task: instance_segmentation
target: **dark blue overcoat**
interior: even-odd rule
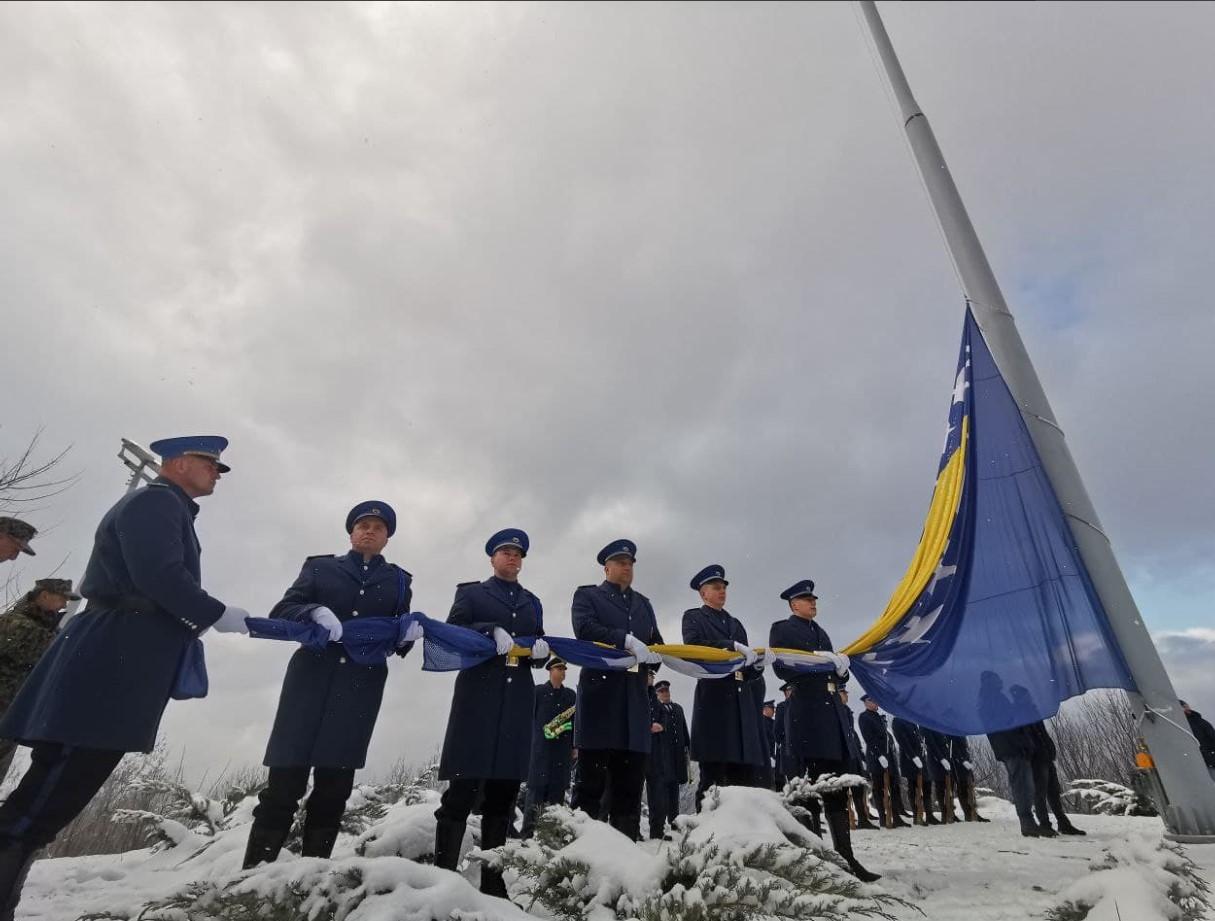
[[[123,496],[104,516],[96,532],[94,546],[79,590],[89,600],[84,610],[69,621],[26,680],[0,724],[0,736],[28,743],[45,741],[80,747],[150,752],[154,746],[160,720],[171,693],[179,663],[188,645],[222,615],[226,605],[207,594],[200,585],[200,547],[193,525],[199,507],[183,490],[167,481],[161,480]]]
[[[920,769],[916,767],[912,759],[918,757],[923,764],[926,755],[923,739],[919,727],[912,722],[896,716],[891,722],[891,729],[899,750],[899,762],[902,774],[913,782]]]
[[[361,768],[365,765],[366,754],[381,704],[387,673],[387,664],[361,665],[351,661],[340,643],[330,643],[321,650],[301,646],[289,661],[264,762],[268,767],[294,767]],[[272,610],[270,616],[304,623],[312,623],[312,613],[319,605],[329,608],[343,623],[361,617],[387,617],[408,613],[412,594],[412,575],[378,555],[365,561],[362,554],[353,550],[342,556],[327,555],[307,558],[294,583]]]
[[[457,677],[440,762],[440,779],[448,780],[461,778],[519,780],[527,778],[530,760],[534,683],[530,668],[544,668],[544,660],[524,658],[510,666],[507,656],[497,656],[480,665],[460,671]],[[459,584],[448,621],[491,637],[496,626],[517,637],[543,635],[543,615],[539,598],[518,584],[492,577],[484,581]]]
[[[898,764],[893,742],[888,729],[887,717],[879,712],[866,710],[859,715],[858,720],[861,734],[864,740],[867,769],[872,773],[878,773],[883,770],[878,759],[882,756],[886,757],[893,778],[898,776]]]
[[[647,690],[647,675],[655,666],[642,665],[635,671],[613,671],[582,668],[579,676],[574,745],[581,750],[626,750],[646,753],[651,750],[650,705]],[[606,644],[623,650],[625,636],[630,633],[647,645],[663,643],[649,598],[629,588],[623,591],[615,584],[606,581],[597,586],[581,586],[575,592],[572,603],[572,624],[576,639]]]
[[[576,704],[577,694],[573,689],[565,687],[554,688],[550,681],[545,681],[534,688],[533,728],[531,745],[530,764],[527,780],[529,789],[553,791],[569,789],[573,743],[573,732],[565,732],[553,739],[545,738],[543,731],[546,724]]]
[[[689,735],[686,717],[681,706],[673,702],[666,704],[658,702],[655,709],[656,721],[664,726],[663,732],[653,734],[653,743],[647,775],[655,778],[685,784],[688,780],[688,765]]]
[[[948,736],[925,727],[920,727],[922,736],[924,740],[927,758],[926,765],[933,782],[939,784],[943,784],[946,771],[944,766],[941,762],[943,758],[950,760],[952,769],[952,756],[950,740]]]
[[[793,688],[785,712],[785,737],[786,753],[800,772],[809,760],[842,762],[845,766],[859,756],[852,745],[851,714],[836,693],[848,680],[833,673],[800,673],[789,667],[778,664],[773,667],[777,675]],[[813,621],[792,615],[787,619],[774,623],[770,629],[768,646],[806,651],[833,651],[830,639],[825,630]]]
[[[758,723],[761,718],[760,706],[764,689],[762,667],[753,665],[738,672],[742,680],[731,677],[698,680],[695,689],[691,734],[691,757],[699,762],[748,764],[760,768],[766,763],[761,741],[763,735]],[[706,605],[684,612],[682,623],[683,643],[733,650],[735,642],[748,645],[746,628],[725,610],[718,611]]]

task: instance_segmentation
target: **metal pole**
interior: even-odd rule
[[[1155,763],[1167,800],[1160,808],[1170,836],[1193,841],[1215,841],[1215,789],[1171,683],[1119,567],[1043,389],[927,119],[916,103],[873,0],[861,0],[861,7],[902,114],[904,128],[977,323],[1021,413],[1046,472],[1059,499],[1077,547],[1139,692],[1129,694],[1142,734]]]

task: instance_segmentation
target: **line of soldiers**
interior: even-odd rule
[[[16,694],[0,723],[0,736],[32,747],[32,763],[0,811],[0,920],[11,916],[32,857],[84,808],[126,752],[151,750],[167,702],[205,694],[201,636],[209,630],[245,633],[248,611],[213,598],[201,585],[196,499],[210,495],[229,467],[220,459],[228,441],[218,436],[187,436],[152,443],[163,462],[156,482],[123,496],[102,518],[80,590],[88,605],[60,631]],[[697,809],[710,786],[767,784],[775,733],[764,713],[764,669],[741,621],[725,610],[728,582],[721,564],[706,565],[688,583],[701,602],[682,614],[682,642],[739,652],[745,666],[728,678],[697,680],[690,726],[664,686],[651,684],[662,659],[648,648],[663,641],[650,600],[633,588],[637,545],[622,538],[605,546],[596,557],[605,579],[577,588],[570,606],[575,637],[632,653],[638,665],[628,671],[582,668],[576,689],[570,750],[579,752],[571,805],[638,839],[643,789],[649,784],[650,834],[658,838],[678,808],[678,785],[687,779],[687,758],[699,762]],[[326,857],[331,853],[356,769],[362,768],[381,702],[389,665],[355,663],[340,643],[345,625],[355,618],[400,616],[411,611],[412,575],[382,556],[398,522],[390,504],[373,499],[354,506],[344,521],[351,548],[345,554],[308,557],[270,616],[323,627],[330,641],[323,649],[301,646],[290,658],[264,760],[270,775],[254,813],[244,866],[276,858],[306,792],[302,854]],[[484,849],[505,843],[521,784],[536,763],[537,735],[569,710],[570,693],[545,641],[543,605],[518,579],[530,546],[527,533],[512,527],[494,533],[485,545],[490,577],[459,584],[447,620],[493,639],[497,655],[457,674],[438,773],[448,784],[436,814],[435,864],[451,870],[459,864],[469,813],[479,808]],[[776,664],[775,672],[787,685],[781,724],[782,770],[817,777],[849,772],[861,759],[850,712],[839,694],[848,680],[848,665],[818,622],[814,581],[806,578],[780,593],[791,614],[770,627],[767,646],[822,653],[835,667],[827,674]],[[859,880],[877,880],[852,854],[847,793],[824,793],[822,809],[836,849]],[[529,817],[557,797],[567,768],[537,771],[524,806]],[[0,529],[0,553],[10,544],[28,552],[28,539],[8,525]],[[506,895],[501,875],[487,868],[480,875],[483,892]],[[414,624],[396,654],[406,656],[423,631]],[[537,694],[532,672],[548,668],[550,689]],[[517,654],[520,637],[536,637],[526,657]]]

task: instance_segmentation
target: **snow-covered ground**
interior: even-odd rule
[[[154,911],[140,917],[174,919],[211,917],[196,908],[209,891],[247,891],[253,901],[272,893],[281,898],[291,889],[312,897],[297,907],[301,918],[322,905],[344,905],[350,921],[408,921],[412,919],[505,919],[534,917],[519,909],[483,896],[464,878],[400,856],[425,853],[433,830],[433,798],[424,802],[397,805],[360,837],[342,837],[332,862],[283,855],[276,865],[248,874],[235,886],[248,828],[239,824],[208,838],[168,826],[176,846],[109,856],[37,861],[16,917],[22,921],[72,921],[82,917],[132,919],[149,903],[182,893],[195,883],[194,912]],[[1157,819],[1078,815],[1075,823],[1090,833],[1084,838],[1022,839],[1010,805],[996,799],[981,803],[991,823],[859,832],[853,838],[858,859],[884,877],[874,888],[906,900],[923,911],[896,905],[891,912],[900,919],[926,918],[930,921],[1009,921],[1039,918],[1066,898],[1110,895],[1088,918],[1145,921],[1171,917],[1151,881],[1163,827]],[[700,819],[691,839],[735,846],[752,841],[783,841],[800,833],[774,794],[758,791],[726,791],[718,815]],[[631,844],[604,826],[570,844],[569,854],[645,886],[666,843]],[[1215,846],[1188,846],[1186,851],[1208,880],[1215,878]],[[1101,861],[1109,848],[1135,863],[1095,876],[1091,865]],[[585,818],[575,814],[572,827],[587,829]]]

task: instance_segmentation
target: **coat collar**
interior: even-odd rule
[[[606,580],[600,584],[599,589],[609,596],[612,600],[626,609],[631,608],[636,593],[630,588],[626,589],[622,589],[614,583]]]
[[[190,512],[192,518],[196,518],[200,509],[199,505],[178,485],[162,477],[158,477],[153,482],[151,486],[162,487],[167,489],[178,497]]]
[[[512,610],[518,607],[521,603],[530,593],[518,582],[510,583],[500,579],[494,575],[480,583],[491,596]],[[513,598],[511,592],[512,588],[514,590]]]
[[[394,567],[386,562],[381,555],[377,555],[367,562],[365,570],[362,553],[352,550],[339,558],[339,567],[360,582],[367,582],[378,581],[394,572]]]

